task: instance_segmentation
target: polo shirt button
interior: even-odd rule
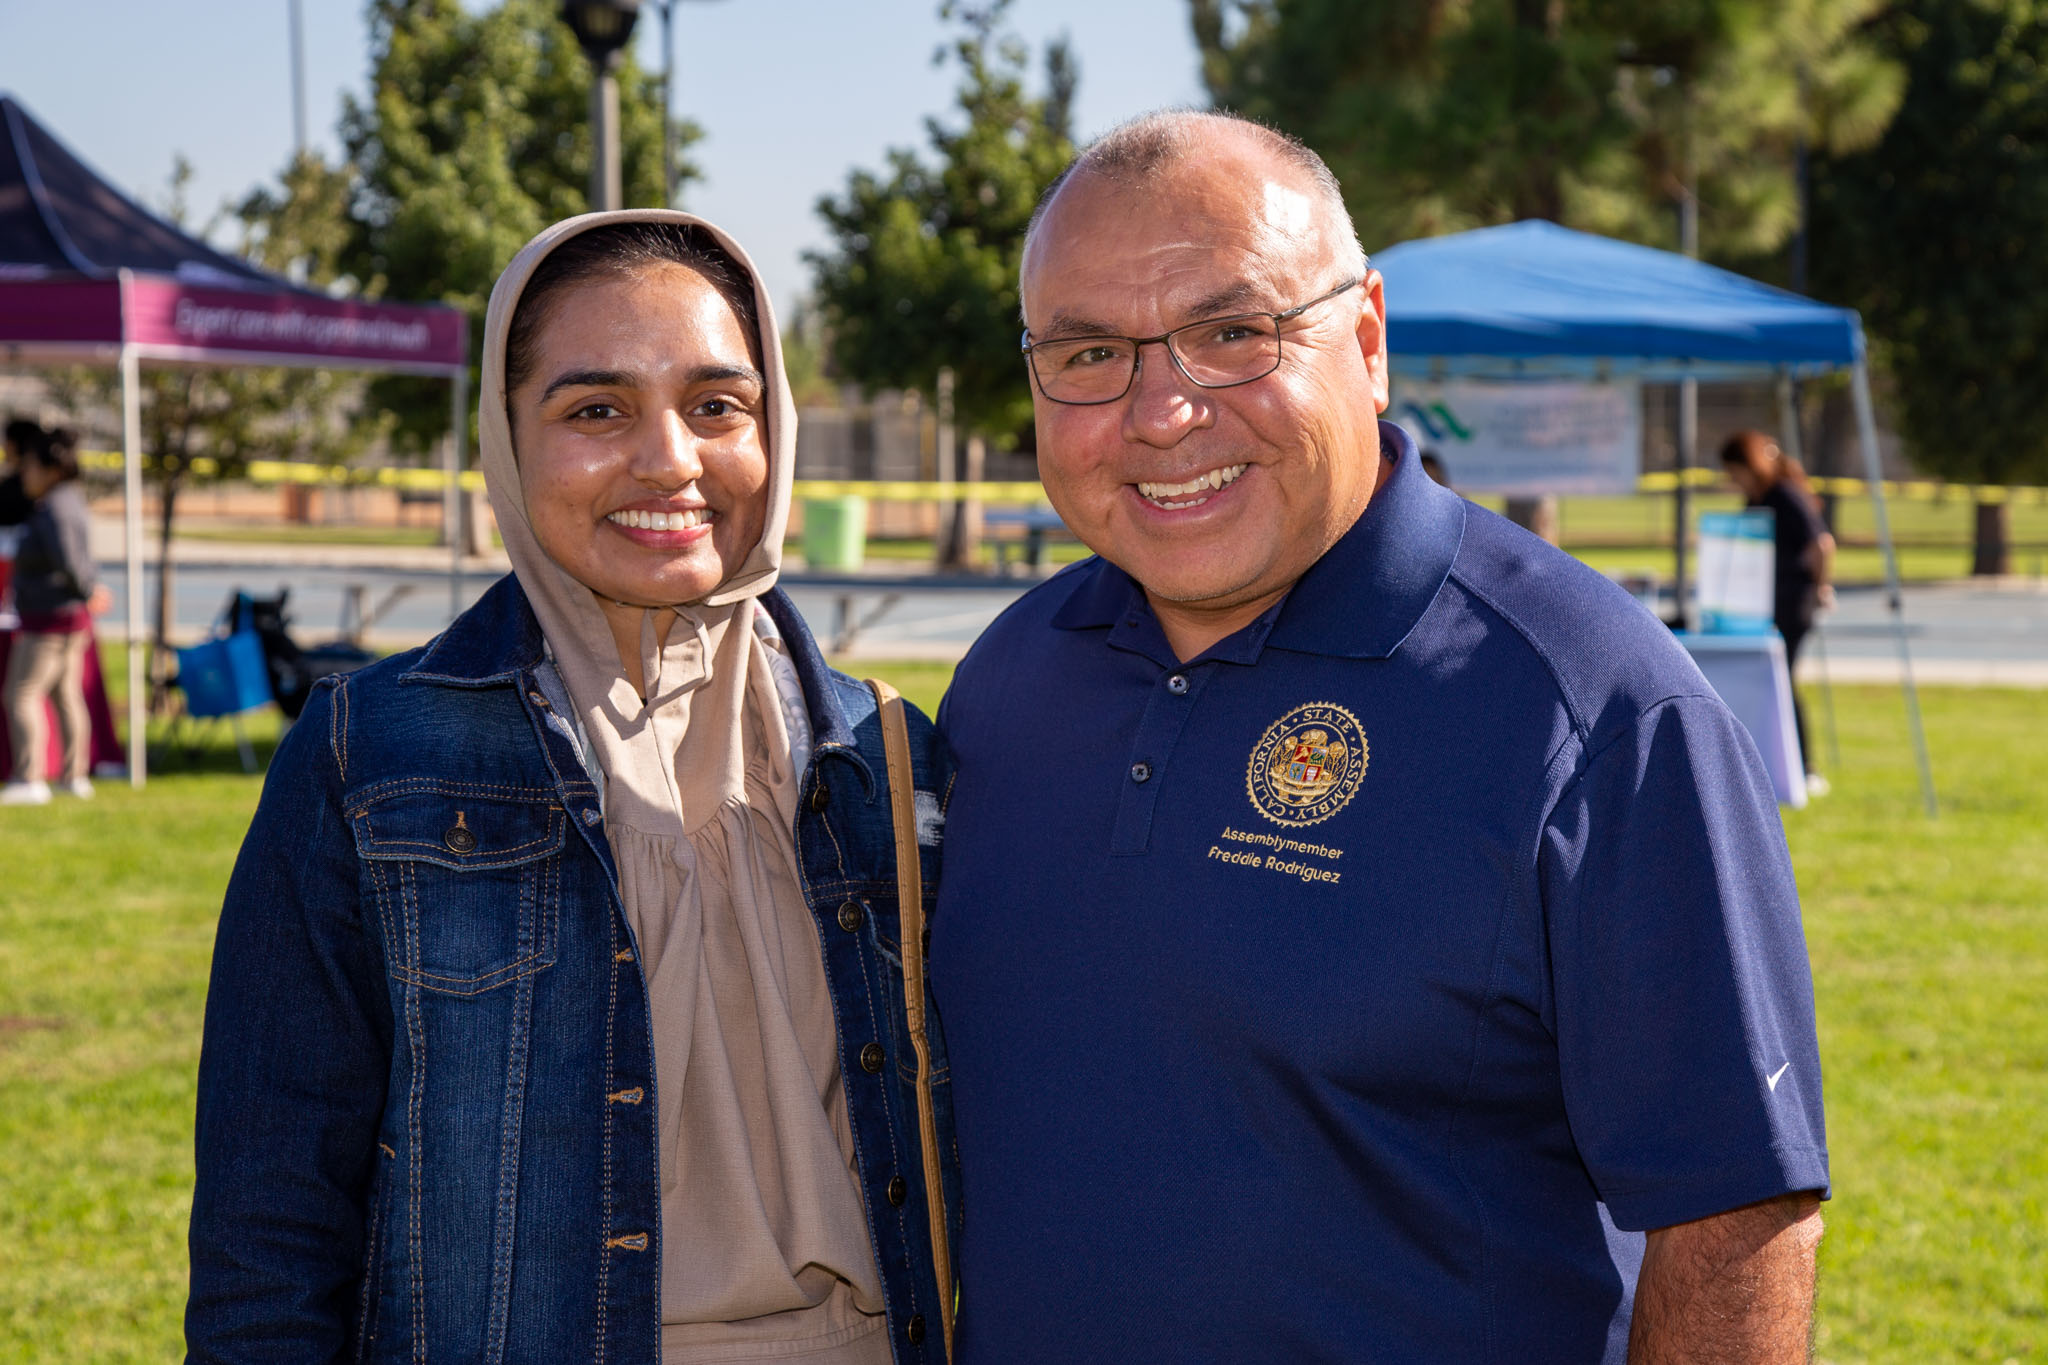
[[[886,1196],[891,1205],[900,1207],[906,1202],[908,1189],[907,1182],[899,1175],[891,1178],[886,1188]]]
[[[914,1345],[921,1344],[925,1338],[926,1330],[924,1317],[920,1314],[910,1318],[905,1327],[906,1337],[909,1342]]]
[[[879,1073],[883,1068],[886,1056],[880,1045],[871,1042],[863,1047],[860,1054],[860,1063],[864,1070],[871,1074]]]
[[[821,780],[814,788],[810,798],[810,807],[813,812],[822,814],[827,810],[830,798],[829,786]]]
[[[1135,783],[1143,784],[1148,781],[1152,775],[1152,767],[1148,762],[1140,761],[1132,765],[1130,769],[1130,776]]]
[[[838,908],[837,921],[842,930],[849,932],[857,931],[862,924],[864,912],[858,901],[848,899]]]
[[[1183,674],[1174,674],[1167,679],[1166,686],[1171,695],[1184,696],[1189,690],[1189,681]]]

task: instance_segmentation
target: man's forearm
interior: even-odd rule
[[[1816,1198],[1796,1194],[1650,1232],[1636,1290],[1628,1360],[1631,1365],[1793,1365],[1808,1361],[1817,1251],[1823,1227]]]

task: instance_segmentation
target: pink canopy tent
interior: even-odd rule
[[[346,300],[310,290],[216,250],[134,203],[88,167],[10,96],[0,93],[0,358],[15,365],[97,364],[118,367],[122,381],[130,774],[136,786],[145,780],[142,625],[140,365],[252,365],[358,369],[446,377],[452,381],[447,525],[456,525],[456,474],[464,464],[468,406],[467,318],[453,307]],[[452,537],[453,572],[459,572],[459,537]]]

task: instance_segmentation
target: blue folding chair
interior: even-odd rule
[[[184,716],[194,721],[226,719],[234,734],[244,772],[256,771],[255,758],[241,719],[245,712],[273,701],[271,683],[259,634],[252,628],[245,626],[197,645],[175,650],[177,670],[174,682],[185,698]]]

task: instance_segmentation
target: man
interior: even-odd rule
[[[1028,236],[1021,282],[1043,478],[1061,517],[1099,555],[1025,595],[964,661],[941,717],[960,759],[930,961],[947,1028],[964,1176],[960,1361],[1660,1362],[1805,1360],[1826,1164],[1809,977],[1789,862],[1761,760],[1664,628],[1622,592],[1561,553],[1428,481],[1406,436],[1375,419],[1389,401],[1384,302],[1325,167],[1302,146],[1229,116],[1169,113],[1126,125],[1086,152],[1049,194]]]

